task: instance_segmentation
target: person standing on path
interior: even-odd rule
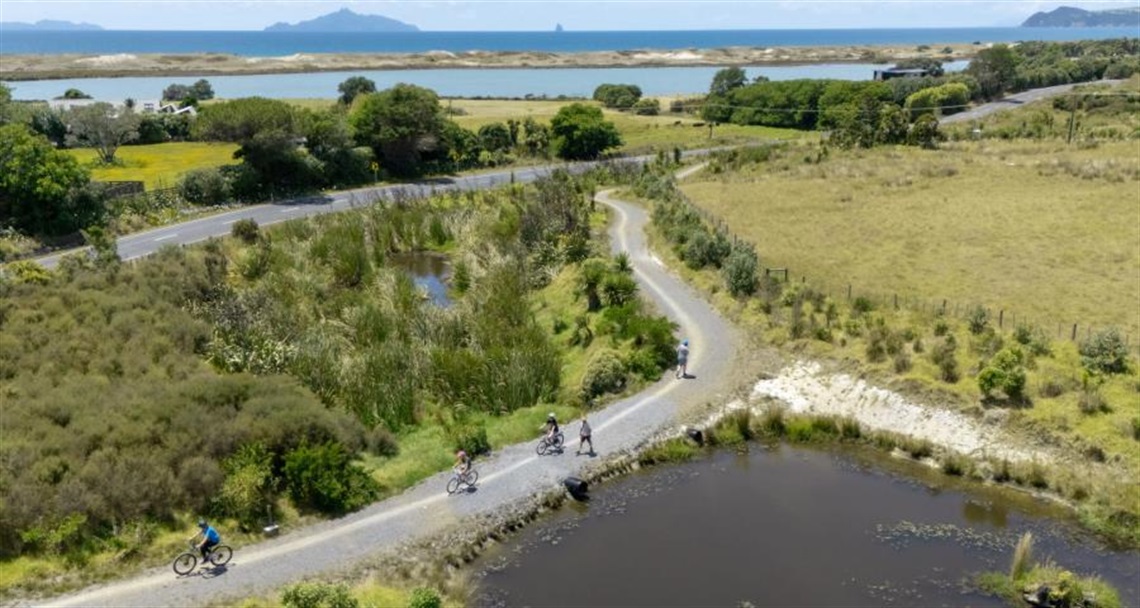
[[[687,362],[689,354],[689,340],[684,338],[677,348],[677,365],[676,378],[681,379],[687,377]]]
[[[580,455],[583,445],[588,443],[590,447],[588,454],[592,457],[595,453],[591,435],[591,428],[584,414],[581,420],[580,435],[580,443],[576,455]]]

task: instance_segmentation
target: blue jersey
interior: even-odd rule
[[[212,526],[208,526],[203,533],[205,540],[212,543],[216,543],[220,542],[220,535]]]

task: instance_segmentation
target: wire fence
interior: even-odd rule
[[[1099,331],[1115,327],[1121,334],[1129,351],[1134,355],[1140,356],[1140,341],[1133,343],[1135,328],[1104,325],[1100,326],[1086,321],[1067,321],[1045,320],[1024,314],[1019,315],[1017,311],[1006,307],[989,305],[980,301],[966,301],[947,298],[937,299],[915,295],[875,292],[862,289],[851,283],[841,286],[827,286],[813,280],[810,284],[833,300],[844,300],[852,304],[859,297],[868,302],[877,310],[905,310],[934,315],[940,315],[961,320],[968,320],[980,307],[999,330],[1014,330],[1019,324],[1039,328],[1055,339],[1076,342],[1089,339]],[[715,230],[725,235],[735,245],[739,243],[750,244],[762,262],[761,250],[756,244],[740,237],[731,231],[724,220],[696,204],[677,188],[679,199]],[[780,280],[789,285],[796,281],[797,276],[788,267],[768,267],[761,264],[760,272],[763,276]],[[800,274],[797,281],[805,285],[809,284],[808,276]]]

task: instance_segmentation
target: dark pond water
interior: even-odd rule
[[[477,606],[735,606],[745,601],[759,606],[1004,606],[1001,601],[976,593],[967,582],[972,574],[983,570],[1007,570],[1018,536],[1026,530],[1035,533],[1037,557],[1048,557],[1077,573],[1097,573],[1120,589],[1125,607],[1140,603],[1140,552],[1110,552],[1077,528],[1062,510],[1021,493],[955,480],[921,465],[894,460],[868,450],[834,451],[782,446],[766,449],[755,445],[747,455],[723,451],[691,463],[659,467],[596,487],[588,504],[573,503],[533,525],[518,536],[486,553],[475,565],[479,587]]]
[[[393,254],[389,258],[390,263],[406,272],[411,276],[417,287],[426,292],[434,304],[443,307],[451,306],[451,301],[448,295],[446,281],[449,274],[449,269],[446,258],[438,255],[417,253]]]

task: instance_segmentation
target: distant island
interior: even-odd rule
[[[354,32],[417,32],[421,30],[416,26],[379,15],[361,15],[346,8],[314,19],[293,24],[279,22],[263,29],[270,32],[326,32],[331,33]]]
[[[1134,7],[1094,11],[1090,11],[1078,8],[1063,6],[1049,12],[1037,12],[1020,25],[1023,27],[1135,27],[1140,26],[1140,7]]]
[[[75,23],[67,21],[57,20],[41,20],[34,23],[18,22],[0,22],[0,30],[13,31],[97,31],[104,29],[100,26],[88,23]]]

